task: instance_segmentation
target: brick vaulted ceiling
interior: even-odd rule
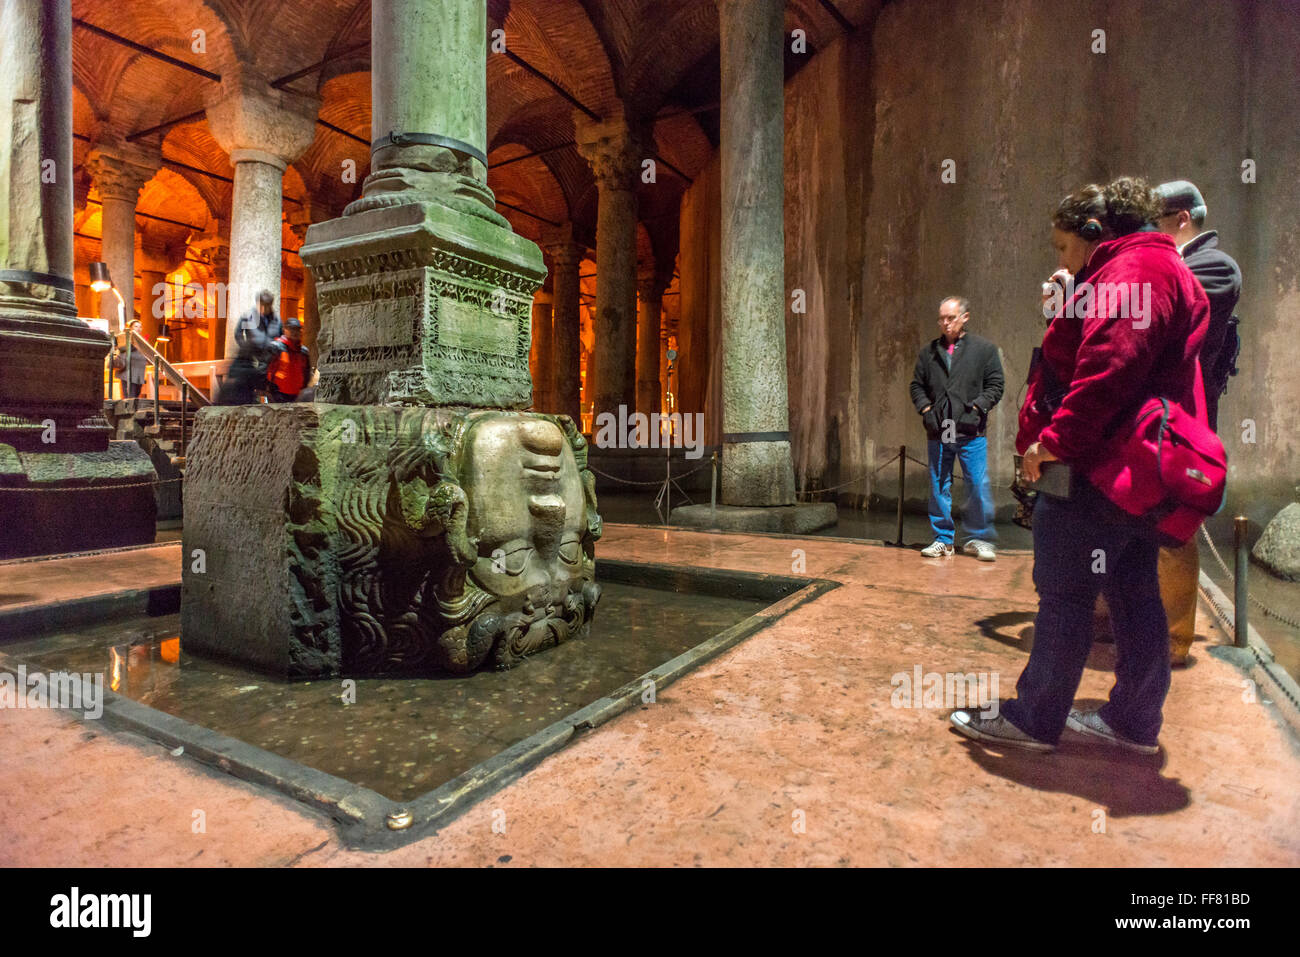
[[[621,112],[649,125],[660,164],[656,183],[642,185],[643,254],[670,258],[676,254],[676,210],[683,191],[704,166],[716,145],[718,24],[714,0],[488,0],[489,29],[504,28],[509,56],[489,54],[487,71],[490,184],[517,232],[537,239],[544,223],[573,221],[578,236],[591,245],[595,236],[596,192],[591,172],[573,147],[573,100],[603,119]],[[216,74],[240,68],[274,80],[327,60],[323,67],[294,81],[289,88],[316,94],[321,100],[316,140],[285,177],[286,212],[306,207],[315,221],[335,215],[357,195],[368,166],[370,122],[370,2],[364,0],[72,0],[73,18]],[[94,141],[107,136],[125,137],[201,111],[214,82],[150,57],[82,26],[73,30],[75,160],[81,164]],[[141,194],[139,211],[215,230],[212,223],[230,218],[232,168],[201,116],[139,140],[161,148],[165,158],[218,176],[169,165]],[[787,0],[786,27],[805,29],[810,53],[832,41],[843,28],[824,0]],[[861,22],[880,0],[835,0],[834,6],[849,22]],[[349,160],[356,164],[355,183],[340,174]],[[87,195],[84,172],[78,170],[80,206]],[[194,50],[195,31],[201,30],[206,51]]]

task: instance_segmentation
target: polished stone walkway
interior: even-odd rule
[[[1029,554],[1007,552],[992,566],[967,558],[924,560],[916,553],[848,542],[691,532],[610,525],[599,547],[623,559],[680,563],[789,574],[802,561],[808,574],[844,583],[661,692],[656,701],[598,728],[430,837],[385,855],[341,848],[332,825],[285,799],[201,767],[149,742],[41,711],[0,711],[0,864],[195,865],[875,865],[1294,866],[1300,863],[1300,746],[1269,705],[1243,701],[1244,676],[1207,650],[1223,640],[1202,615],[1193,666],[1174,675],[1160,755],[1146,759],[1066,736],[1059,752],[1046,756],[983,750],[948,730],[945,710],[891,707],[894,675],[922,672],[994,672],[1007,696],[1026,657],[1035,604]],[[1096,647],[1078,697],[1099,702],[1110,688],[1110,646]],[[203,810],[207,832],[193,834],[194,811]],[[12,590],[0,565],[0,593]]]

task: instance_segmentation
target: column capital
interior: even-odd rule
[[[651,298],[662,298],[663,294],[671,283],[673,276],[671,268],[666,271],[658,268],[640,270],[637,275],[637,281],[638,297],[643,300]]]
[[[108,140],[96,144],[86,158],[85,168],[102,199],[115,199],[135,203],[142,188],[155,174],[161,166],[160,151],[156,152]]]
[[[248,72],[241,72],[223,80],[220,92],[207,103],[207,114],[210,130],[220,146],[231,155],[232,163],[247,161],[263,162],[283,169],[296,160],[309,148],[315,137],[315,123],[319,102],[318,98],[271,88],[265,79]]]
[[[543,226],[540,244],[545,250],[557,267],[575,265],[585,259],[587,252],[586,247],[574,239],[573,223],[566,223],[557,227]]]
[[[644,143],[648,140],[644,130],[630,124],[621,115],[605,121],[592,121],[579,111],[574,113],[575,138],[578,151],[591,167],[600,188],[609,189],[631,190],[635,188],[637,174],[645,157]]]

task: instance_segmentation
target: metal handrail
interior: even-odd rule
[[[197,406],[207,406],[213,404],[208,396],[191,383],[186,376],[170,364],[143,336],[131,330],[128,334],[125,352],[125,366],[129,382],[132,349],[138,350],[151,361],[154,369],[153,389],[154,415],[154,427],[160,429],[161,403],[159,380],[160,373],[175,387],[181,391],[181,422],[180,455],[185,457],[187,442],[187,420],[190,397],[192,392]]]

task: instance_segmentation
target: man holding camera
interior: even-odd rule
[[[963,550],[981,561],[994,562],[996,534],[993,523],[994,509],[988,473],[985,431],[988,414],[1004,393],[1004,374],[996,346],[984,338],[965,332],[970,317],[968,300],[950,296],[941,302],[939,316],[940,336],[924,346],[918,357],[909,393],[917,411],[922,417],[927,432],[930,485],[929,515],[936,540],[920,553],[927,558],[953,556],[955,527],[951,512],[951,486],[955,462],[960,459],[969,494],[961,517],[968,537]]]

